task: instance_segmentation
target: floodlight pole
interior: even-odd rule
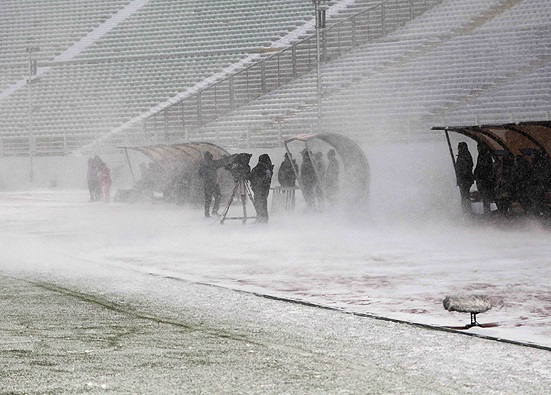
[[[315,19],[316,41],[316,54],[317,76],[317,95],[318,117],[317,127],[318,133],[322,132],[323,125],[322,118],[322,96],[321,63],[321,29],[325,28],[326,22],[326,11],[329,5],[325,4],[325,0],[312,0],[315,7]]]
[[[37,52],[41,49],[38,46],[26,47],[26,52],[28,53],[29,67],[29,74],[27,83],[28,119],[29,150],[30,166],[30,170],[29,177],[31,185],[34,180],[34,170],[33,133],[34,121],[33,117],[32,98],[32,85],[34,78],[37,74],[37,60],[33,58],[33,53]]]

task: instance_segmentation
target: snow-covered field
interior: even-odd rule
[[[203,219],[201,210],[162,204],[89,203],[87,191],[38,190],[34,191],[0,193],[0,240],[2,255],[0,270],[4,273],[28,274],[43,278],[71,278],[86,269],[107,276],[113,267],[149,273],[314,303],[351,312],[367,313],[438,326],[467,324],[469,315],[444,311],[442,301],[447,294],[482,293],[494,298],[494,309],[479,316],[479,322],[499,323],[498,327],[469,329],[485,335],[551,346],[551,264],[551,232],[534,223],[511,229],[469,224],[445,220],[419,221],[382,221],[377,217],[359,223],[331,215],[307,216],[299,212],[295,215],[273,215],[268,225],[242,225],[237,222],[228,222],[223,226]]]

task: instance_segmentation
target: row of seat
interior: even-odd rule
[[[129,0],[56,0],[24,2],[4,0],[2,4],[2,12],[0,12],[0,70],[4,69],[8,64],[23,64],[22,74],[10,78],[4,77],[4,82],[0,86],[0,92],[26,75],[28,54],[25,52],[28,46],[37,46],[41,49],[32,56],[41,63],[51,61],[60,53],[91,31],[127,4]]]
[[[470,60],[470,64],[474,64],[474,73],[465,66],[468,62],[457,66],[452,62],[439,62],[438,67],[427,70],[426,66],[440,59],[441,51],[438,56],[422,56],[419,65],[409,61],[406,67],[390,74],[386,71],[382,73],[385,77],[379,78],[379,90],[372,84],[362,84],[360,88],[348,93],[348,99],[328,100],[325,106],[328,116],[340,105],[350,111],[351,106],[354,102],[359,103],[365,108],[367,114],[392,114],[392,110],[399,113],[410,113],[418,115],[431,115],[430,106],[438,108],[438,103],[452,102],[474,88],[484,91],[489,77],[506,78],[511,63],[515,64],[515,60],[519,58],[521,66],[537,57],[532,54],[531,45],[536,49],[540,46],[537,40],[525,41],[531,37],[537,37],[537,31],[532,34],[514,32],[505,32],[501,35],[487,36],[481,40],[486,42],[486,53],[495,50],[499,53],[505,51],[506,56],[497,59],[494,53],[494,60],[480,62],[479,69],[481,76],[477,78],[476,69],[477,59],[484,59],[485,52],[478,56],[465,54],[461,56]],[[435,70],[444,75],[432,85],[425,85],[424,90],[412,91],[407,92],[407,86],[395,86],[396,79],[407,78],[407,74],[420,76],[424,79],[417,84],[422,85],[431,79]],[[254,129],[258,124],[243,125],[244,120],[253,113],[261,113],[261,106],[256,103],[250,111],[241,111],[248,115],[236,120],[237,128]],[[465,71],[463,78],[450,82],[449,77],[450,73],[446,74],[451,68],[453,72]],[[343,78],[343,62],[339,62],[332,68],[339,76],[334,79]],[[470,36],[465,39],[465,48],[476,47],[476,37]],[[287,96],[304,97],[306,91],[298,89],[292,92],[287,92]],[[265,108],[275,108],[273,99],[271,95],[265,99]],[[361,61],[353,65],[346,58],[346,66],[349,70],[362,67]],[[494,41],[500,43],[503,38],[507,44],[502,48],[496,50],[493,45]],[[409,97],[409,102],[400,100],[400,90],[406,88],[405,93],[401,95]],[[441,85],[443,91],[433,94],[431,87]],[[540,80],[531,83],[541,86],[543,91],[547,83]],[[542,106],[549,105],[549,97],[540,99]],[[513,107],[509,106],[508,110],[515,110],[522,109],[523,104]],[[455,50],[446,46],[441,47],[444,53]],[[510,40],[520,36],[519,41],[515,43]],[[323,81],[327,81],[328,77],[324,70]],[[230,127],[231,122],[223,122],[225,127]],[[376,103],[383,103],[382,107],[376,108]],[[527,45],[525,52],[518,51]],[[476,80],[482,77],[482,83]],[[363,91],[364,97],[358,96]],[[310,78],[311,82],[315,83],[314,79]],[[540,32],[541,36],[546,35]],[[504,65],[508,67],[498,67]]]
[[[145,24],[138,21],[144,20],[154,27],[158,25],[155,20],[155,15],[162,19],[161,24],[164,30],[151,32],[155,35],[158,33],[164,34],[171,26],[175,26],[179,28],[183,26],[193,31],[198,30],[193,24],[193,18],[180,18],[181,14],[189,14],[189,5],[181,3],[155,1],[145,6],[135,17],[128,20],[121,24],[121,29],[115,29],[112,33],[105,36],[100,42],[105,42],[109,43],[112,36],[116,47],[114,53],[108,49],[106,55],[107,57],[120,54],[125,41],[129,41],[128,37],[124,37],[122,41],[117,40],[118,31],[131,24],[136,20],[137,24],[130,29],[133,33],[133,37],[138,37],[133,41],[139,43],[134,46],[132,42],[125,44],[130,48],[138,46],[141,41],[145,41],[145,37],[140,34],[139,28]],[[197,4],[193,7],[197,9],[207,7],[207,9],[214,9],[221,6],[226,10],[225,13],[234,13],[241,16],[251,9],[262,10],[276,6],[281,9],[284,6],[284,12],[280,11],[277,13],[273,13],[276,17],[274,28],[283,21],[283,16],[295,18],[294,24],[298,23],[295,16],[302,15],[302,20],[305,20],[303,10],[307,10],[311,13],[311,6],[307,4],[293,4],[286,1],[275,2],[271,1],[258,2],[254,4],[247,2],[236,0],[230,0],[221,2]],[[232,45],[212,45],[211,50],[218,50],[226,48],[232,48]],[[94,50],[92,49],[85,54],[84,58],[95,58]],[[48,59],[44,53],[38,55],[41,62]],[[144,54],[144,48],[143,47],[131,53]],[[236,23],[243,31],[244,23]],[[23,55],[18,58],[21,60],[25,59]],[[228,36],[227,32],[223,32],[226,36],[226,42]],[[167,51],[176,49],[168,47]],[[161,50],[154,53],[163,54]],[[179,43],[180,47],[186,43]],[[212,20],[207,20],[210,25]],[[268,39],[264,44],[269,44]],[[212,33],[209,38],[212,40]],[[104,48],[105,44],[100,47]],[[246,31],[244,36],[247,36]]]
[[[462,104],[479,100],[498,86],[508,86],[510,74],[521,73],[542,56],[529,47],[541,48],[542,39],[533,31],[520,31],[504,28],[495,33],[484,31],[483,25],[466,35],[459,32],[497,5],[498,1],[478,2],[470,0],[444,1],[441,6],[399,29],[394,35],[375,44],[365,46],[342,58],[324,66],[322,78],[324,89],[328,89],[324,102],[324,120],[328,126],[337,127],[359,120],[403,114],[412,119],[443,116],[439,111],[458,111]],[[219,139],[234,139],[244,131],[258,144],[276,144],[279,137],[278,127],[288,131],[287,125],[311,125],[316,115],[316,77],[314,71],[300,79],[199,130],[182,130],[185,123],[198,124],[191,119],[181,118],[175,110],[169,110],[166,124],[162,115],[146,121],[146,131],[151,137],[154,123],[158,126],[157,136],[162,136],[165,126],[170,136],[214,136]],[[147,73],[141,61],[135,67],[136,73],[123,82],[108,77],[109,73],[120,68],[115,64],[105,68],[89,65],[75,66],[68,75],[79,76],[70,80],[69,84],[76,84],[80,77],[98,78],[104,82],[91,81],[91,101],[104,90],[104,104],[87,109],[80,102],[78,108],[64,113],[59,125],[67,133],[83,132],[92,127],[99,132],[108,131],[111,126],[133,113],[145,103],[155,103],[151,98],[160,98],[177,83],[153,76],[166,73],[171,67],[162,67],[163,63],[149,62],[149,66],[159,65],[158,69]],[[92,121],[82,125],[71,125],[71,116],[81,119],[90,119],[91,114],[97,114],[112,109],[104,123]],[[116,91],[124,87],[122,96],[137,96],[131,109],[123,109],[124,103],[115,101]],[[45,115],[45,133],[57,123],[56,114]],[[204,118],[211,118],[213,106],[212,100],[203,102]],[[64,86],[62,80],[64,73],[48,78],[52,86]],[[145,128],[139,123],[132,131],[138,141]],[[195,104],[191,101],[183,107],[191,108],[186,114],[196,114]],[[61,96],[77,97],[66,92],[52,96],[66,102]],[[203,78],[216,72],[207,70],[202,77],[198,74],[189,79]],[[235,86],[237,96],[248,91],[241,86]],[[49,107],[61,113],[64,107],[58,103]],[[508,45],[497,45],[491,40],[505,40]],[[539,86],[541,79],[535,78],[530,84]],[[142,90],[135,86],[136,82],[145,84]],[[78,75],[73,73],[77,70],[87,70]],[[354,117],[349,116],[351,109],[355,109]],[[18,104],[24,105],[24,94]],[[259,91],[257,83],[251,90]],[[543,95],[538,102],[546,102]],[[273,68],[269,68],[268,74],[273,74]],[[113,85],[111,91],[105,84]],[[301,115],[292,116],[294,111]]]

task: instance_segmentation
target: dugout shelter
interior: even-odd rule
[[[143,196],[144,192],[152,196],[156,193],[161,193],[164,199],[174,200],[178,203],[185,203],[200,204],[203,200],[203,190],[202,181],[198,175],[199,164],[206,152],[211,152],[215,161],[231,154],[222,147],[206,142],[188,142],[190,143],[161,144],[146,146],[121,147],[125,152],[134,185],[132,191],[127,192],[127,199],[121,200],[132,200]],[[139,152],[149,159],[148,165],[143,162],[140,165],[142,174],[137,174],[130,159],[129,151]],[[229,172],[222,169],[219,173],[220,183],[223,197],[227,194],[232,182]]]
[[[285,147],[288,154],[292,157],[290,146],[293,143],[301,143],[308,152],[316,169],[316,165],[314,152],[321,150],[326,151],[331,148],[335,150],[337,158],[341,165],[340,172],[339,206],[352,213],[361,213],[366,208],[369,194],[370,178],[370,169],[368,161],[363,151],[358,144],[349,138],[343,135],[334,133],[319,133],[317,134],[300,134],[284,140]],[[301,187],[298,167],[295,172],[299,181],[299,187]],[[322,176],[317,174],[319,180]],[[323,183],[320,184],[323,191]]]

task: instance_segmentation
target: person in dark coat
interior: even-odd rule
[[[472,172],[474,163],[466,142],[460,142],[458,145],[458,153],[455,168],[457,184],[459,188],[461,197],[462,206],[465,213],[471,213],[472,211],[470,199],[470,189],[474,182],[474,177]]]
[[[492,155],[490,149],[484,144],[478,144],[478,153],[477,164],[474,172],[474,176],[478,191],[480,192],[483,204],[484,212],[486,214],[490,213],[490,205],[494,198],[495,179],[493,161]]]
[[[514,157],[512,153],[506,151],[505,155],[497,159],[496,174],[495,202],[499,213],[506,215],[510,214],[512,206],[513,192],[513,184],[512,180],[514,161]]]
[[[532,213],[538,215],[548,214],[549,208],[546,204],[545,194],[549,189],[549,182],[551,175],[551,164],[546,154],[539,150],[536,150],[533,155],[531,166],[532,168],[529,190],[529,194],[531,205]]]
[[[283,162],[281,164],[278,171],[278,181],[282,187],[295,187],[296,177],[295,171],[298,171],[298,166],[295,160],[291,160],[288,153],[285,153]]]
[[[95,160],[93,158],[89,158],[88,161],[87,182],[90,195],[90,201],[98,201],[101,195],[99,193],[100,188],[99,173],[99,163]]]
[[[212,215],[218,215],[218,213],[221,197],[221,193],[218,178],[217,169],[222,166],[219,162],[214,160],[212,154],[208,151],[204,153],[204,158],[200,165],[198,173],[199,177],[203,178],[204,190],[204,214],[206,218],[210,217],[210,207],[214,197],[214,203],[212,207]]]
[[[331,205],[335,205],[336,204],[339,187],[339,175],[340,167],[338,162],[336,158],[336,153],[334,149],[332,149],[327,152],[328,163],[325,174],[324,185],[325,183],[325,193],[328,200]]]
[[[258,164],[251,170],[250,177],[250,183],[252,191],[254,195],[254,205],[256,212],[257,218],[256,222],[263,223],[268,223],[268,198],[274,167],[268,154],[263,154],[259,156]]]
[[[517,155],[514,160],[511,177],[511,189],[513,194],[512,198],[520,204],[525,213],[531,212],[532,207],[530,196],[530,182],[532,178],[532,168],[530,162],[522,155]]]
[[[315,211],[316,207],[316,186],[318,185],[318,181],[314,166],[310,157],[308,150],[304,149],[302,152],[302,157],[303,161],[301,165],[300,172],[300,178],[302,191],[306,202],[307,209],[311,211]]]
[[[315,193],[318,204],[318,209],[323,211],[325,204],[325,199],[326,197],[324,193],[324,184],[326,169],[326,165],[323,156],[322,152],[319,151],[314,154],[314,164],[316,172],[316,176],[318,180],[317,184],[315,188]]]

